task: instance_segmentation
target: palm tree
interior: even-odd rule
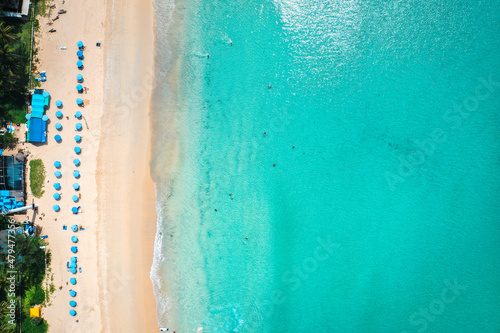
[[[14,42],[18,42],[17,38],[16,40],[16,35],[13,31],[13,26],[5,25],[5,22],[0,22],[0,43],[5,44]]]

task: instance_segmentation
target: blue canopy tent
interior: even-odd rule
[[[71,240],[72,240],[73,243],[77,243],[78,242],[78,238],[76,236],[72,236]]]
[[[75,190],[79,190],[80,188],[79,184],[78,183],[74,183],[73,186],[73,187]]]
[[[54,174],[57,178],[60,178],[62,175],[63,174],[59,171],[55,171]]]
[[[62,139],[60,135],[55,135],[54,139],[55,139],[56,142],[61,142]]]
[[[71,246],[71,252],[73,253],[77,253],[78,251],[78,250],[77,246],[73,246],[72,248]]]
[[[78,208],[76,207],[72,207],[72,212],[75,214],[79,213],[78,212]]]
[[[53,185],[56,190],[60,190],[61,188],[61,187],[60,183],[54,183]]]
[[[77,303],[76,302],[72,300],[72,301],[69,302],[69,305],[72,307],[76,307]]]
[[[78,226],[77,225],[73,225],[71,228],[71,229],[73,232],[77,232],[78,230]]]
[[[76,119],[77,118],[81,118],[82,117],[82,113],[79,111],[78,110],[75,114]]]
[[[72,199],[74,202],[78,202],[79,198],[77,195],[73,195],[72,198]]]
[[[77,257],[75,256],[76,257],[71,257],[71,261],[72,263],[76,263],[77,261]]]
[[[82,104],[83,106],[83,100],[81,98],[77,98],[76,100],[77,104],[81,106]]]
[[[82,61],[77,61],[77,65],[78,69],[83,69],[84,68],[83,63]]]
[[[30,142],[46,142],[47,138],[47,122],[42,120],[41,118],[36,118],[32,116],[27,121],[28,132],[27,133],[27,141]]]
[[[76,291],[72,290],[70,290],[69,293],[71,297],[75,297],[77,295]]]
[[[74,285],[78,282],[77,281],[76,278],[71,278],[70,281],[71,284]]]
[[[75,127],[77,131],[81,131],[82,129],[82,124],[81,123],[77,123],[75,126]]]
[[[76,142],[80,142],[82,138],[81,137],[80,135],[75,135],[74,139],[75,139]]]
[[[54,165],[56,168],[60,168],[61,166],[61,162],[60,161],[56,161],[55,160]]]
[[[84,55],[83,51],[79,50],[78,52],[77,50],[77,56],[79,60],[83,60],[84,59]]]
[[[77,147],[74,148],[75,153],[80,154],[81,152],[81,148],[77,146]]]
[[[62,101],[61,100],[57,100],[56,102],[56,106],[58,107],[62,107],[63,105]]]
[[[75,166],[79,166],[80,164],[80,160],[78,159],[74,159],[73,163],[74,163]]]
[[[55,200],[59,200],[61,197],[62,196],[58,193],[54,193],[53,196],[53,197]]]
[[[57,118],[62,118],[63,116],[63,114],[59,109],[55,114]]]
[[[60,206],[58,205],[54,205],[53,208],[54,211],[58,212],[60,210]]]
[[[61,130],[62,128],[62,124],[61,123],[57,123],[56,122],[55,127],[57,130]]]
[[[76,316],[76,311],[74,310],[70,310],[69,312],[71,316]]]
[[[36,94],[36,93],[32,95],[31,106],[31,117],[36,118],[42,118],[43,115],[45,111],[45,106],[49,105],[48,104],[48,98],[44,98],[42,94]]]
[[[84,46],[83,42],[82,41],[78,41],[77,44],[78,48],[83,48]]]
[[[83,86],[80,84],[79,83],[76,87],[76,88],[78,92],[82,92],[83,90]]]
[[[79,178],[80,176],[80,174],[78,170],[74,170],[73,175],[75,178]]]

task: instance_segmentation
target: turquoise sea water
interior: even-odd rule
[[[180,71],[174,115],[160,104],[172,102],[173,93],[162,86],[157,91],[154,173],[157,188],[159,232],[152,275],[157,296],[160,326],[183,332],[500,332],[500,148],[499,143],[500,73],[500,1],[356,1],[266,0],[224,1],[185,0],[175,5],[183,19],[177,32],[179,47],[171,50],[166,32],[173,4],[157,1],[159,77],[165,76],[172,57],[178,57]],[[179,154],[172,154],[174,137]],[[176,167],[173,173],[166,172],[172,162]],[[168,118],[169,128],[160,120]]]

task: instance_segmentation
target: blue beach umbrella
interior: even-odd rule
[[[76,77],[78,82],[82,82],[83,80],[83,75],[81,74],[77,74],[77,76]]]
[[[71,268],[70,271],[72,274],[76,274],[77,272],[76,268]]]
[[[48,91],[44,91],[42,94],[43,97],[46,98],[50,96],[50,93]]]
[[[82,117],[82,113],[79,111],[78,110],[75,114],[76,119],[77,118],[81,118]]]
[[[76,268],[77,267],[76,263],[71,263],[70,266],[70,268]]]
[[[79,178],[80,176],[80,174],[78,170],[74,170],[73,175],[75,178]]]
[[[71,316],[76,316],[76,311],[74,310],[70,310],[69,312]]]
[[[48,121],[49,119],[48,115],[43,115],[42,118],[43,121]]]
[[[56,117],[58,118],[62,118],[63,114],[59,109],[56,113]]]
[[[69,305],[72,307],[76,307],[77,303],[76,302],[72,300],[72,301],[69,302]]]
[[[77,123],[75,126],[75,127],[77,131],[81,131],[82,129],[82,124],[81,123]]]
[[[73,195],[72,198],[73,201],[76,202],[80,199],[79,198],[77,195]]]
[[[72,263],[76,263],[77,261],[77,257],[75,256],[76,257],[71,257],[71,261]]]
[[[83,104],[83,100],[81,98],[77,98],[76,101],[78,105],[82,105]]]
[[[70,290],[69,293],[71,297],[75,297],[77,295],[76,291],[72,290]]]
[[[60,168],[61,166],[61,162],[60,161],[56,161],[55,160],[54,165],[56,168]]]
[[[73,186],[73,187],[75,190],[79,190],[80,188],[79,184],[78,183],[74,183]]]
[[[61,188],[61,187],[60,183],[54,183],[53,185],[56,190],[60,190]]]
[[[80,92],[83,90],[83,86],[80,84],[79,83],[76,87],[77,91]]]
[[[55,139],[56,142],[61,142],[62,139],[60,135],[55,135],[54,139]]]
[[[78,252],[78,250],[77,246],[73,246],[72,248],[71,246],[71,252],[76,253]]]
[[[55,200],[59,200],[61,197],[59,193],[55,193],[54,192],[53,197]]]
[[[55,171],[54,174],[57,178],[60,178],[62,175],[63,174],[59,171]]]
[[[84,45],[82,41],[78,41],[77,44],[77,46],[80,48],[84,46],[82,45]]]
[[[76,236],[72,236],[71,240],[72,240],[73,243],[77,243],[78,242],[78,238]]]
[[[80,160],[78,159],[74,159],[73,163],[74,163],[75,166],[79,166],[80,164]]]
[[[80,142],[82,138],[81,137],[80,135],[75,135],[74,139],[75,139],[76,142]]]
[[[56,102],[56,106],[58,107],[62,107],[63,104],[61,100],[57,100]]]
[[[53,208],[54,211],[58,212],[60,210],[60,206],[58,205],[54,205]]]
[[[77,67],[80,69],[84,68],[83,67],[83,62],[81,61],[77,61]]]
[[[83,60],[84,53],[82,53],[84,52],[80,50],[78,51],[77,52],[77,57],[81,60]]]
[[[30,120],[31,116],[31,114],[26,114],[25,118],[27,119],[25,120]]]
[[[72,212],[75,214],[79,213],[78,212],[78,208],[76,207],[72,207]]]
[[[55,127],[57,130],[61,130],[62,128],[62,124],[61,123],[57,123],[56,122]]]
[[[71,229],[73,232],[77,232],[78,230],[78,226],[77,225],[73,225],[71,228]]]
[[[81,148],[77,146],[77,147],[74,148],[75,153],[80,154],[81,152]]]
[[[71,284],[74,285],[78,282],[77,281],[76,278],[71,278],[70,281]]]

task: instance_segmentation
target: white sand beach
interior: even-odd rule
[[[43,315],[50,325],[50,332],[150,332],[158,330],[154,295],[149,275],[153,256],[153,244],[156,225],[154,186],[149,175],[150,145],[149,109],[154,51],[153,18],[153,2],[143,0],[107,1],[90,0],[83,2],[57,0],[49,18],[40,18],[41,31],[36,39],[39,63],[38,70],[47,72],[47,81],[40,86],[51,93],[47,145],[26,144],[32,159],[41,158],[44,162],[47,174],[44,197],[34,200],[39,206],[37,221],[43,228],[43,233],[49,236],[49,248],[52,254],[51,269],[56,290],[51,297],[50,305],[43,309]],[[67,263],[73,255],[69,249],[74,245],[78,246],[78,264],[82,271],[74,275],[67,271]],[[79,39],[84,42],[84,69],[79,71],[76,65]],[[69,315],[70,288],[76,291],[77,315],[73,317]],[[78,94],[76,76],[80,72],[84,78],[83,86],[89,88],[85,94]],[[53,196],[55,182],[61,183],[61,198],[57,203]],[[62,100],[63,119],[56,119],[56,100]],[[56,170],[53,163],[60,160],[62,177],[58,180],[54,174]],[[47,22],[54,19],[60,9],[67,11],[49,26]],[[76,224],[85,228],[74,234],[69,228]],[[85,101],[85,107],[77,107],[76,100],[79,96]],[[70,209],[75,206],[81,206],[81,213],[74,215]],[[81,191],[75,191],[71,185],[76,182],[80,183]],[[81,194],[80,202],[74,203],[70,197]],[[84,128],[78,133],[74,126],[80,121]],[[72,287],[67,281],[76,276],[77,284]],[[53,212],[53,204],[60,204],[61,212]],[[53,139],[56,133],[63,137],[60,144]],[[77,180],[73,176],[73,170],[79,170],[81,177]],[[82,111],[83,119],[77,119],[74,115],[76,111]],[[78,244],[70,242],[73,235],[79,236]],[[83,138],[78,145],[73,138],[78,134]],[[78,155],[73,151],[77,144],[83,151]],[[73,165],[74,158],[80,158],[81,166]],[[59,131],[54,127],[58,121],[64,127]],[[56,29],[56,33],[49,33],[48,29]]]

